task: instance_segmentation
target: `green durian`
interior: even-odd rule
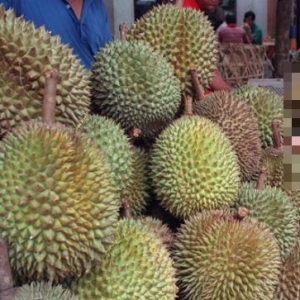
[[[260,132],[261,147],[265,148],[273,145],[272,140],[272,135],[271,124],[274,120],[278,120],[283,125],[283,101],[278,95],[271,91],[265,88],[253,86],[244,86],[234,90],[234,93],[243,97],[257,119]]]
[[[33,283],[29,285],[29,284],[24,285],[18,289],[15,295],[12,300],[79,300],[77,296],[73,295],[70,291],[63,289],[62,286],[54,286],[49,282],[44,282],[40,283]]]
[[[173,66],[176,76],[180,79],[181,85],[181,89],[185,95],[192,95],[193,91],[190,70],[191,68],[195,68],[199,77],[200,81],[204,88],[208,86],[213,77],[213,73],[217,66],[217,40],[212,26],[204,12],[196,11],[190,8],[178,8],[173,5],[161,5],[154,8],[133,24],[129,29],[127,36],[128,40],[142,40],[146,42],[161,53]]]
[[[198,115],[203,116],[218,124],[226,134],[230,140],[237,155],[241,172],[241,179],[244,181],[249,181],[255,173],[259,165],[260,161],[261,153],[259,133],[256,117],[253,114],[242,98],[229,92],[219,91],[210,94],[201,101],[194,104],[193,112]]]
[[[237,157],[228,138],[219,126],[206,118],[197,116],[191,117],[183,117],[173,122],[173,124],[163,131],[157,140],[152,152],[150,164],[151,170],[150,174],[154,190],[161,205],[175,216],[181,218],[186,218],[188,216],[204,209],[212,209],[229,207],[235,199],[238,193],[240,186],[240,178],[239,167]]]
[[[241,186],[240,194],[235,204],[235,207],[243,206],[249,209],[249,215],[257,219],[258,221],[263,222],[268,226],[274,235],[278,242],[282,259],[286,258],[289,254],[296,241],[297,235],[297,213],[286,193],[279,189],[267,186],[263,189],[255,189],[252,184],[246,183]]]
[[[111,174],[111,170],[107,168],[104,155],[91,140],[77,132],[61,125],[50,125],[34,122],[23,124],[7,135],[0,145],[0,237],[8,239],[9,245],[10,264],[18,282],[25,283],[42,280],[56,282],[76,276],[87,271],[93,263],[99,263],[113,241],[118,213],[119,195]]]
[[[130,180],[133,175],[133,159],[131,153],[131,147],[129,139],[122,128],[112,120],[102,116],[90,115],[83,122],[80,127],[87,136],[93,139],[94,143],[100,148],[105,155],[109,168],[112,170],[114,179],[117,187],[119,188],[122,196],[125,197],[127,189],[129,189],[130,184]]]
[[[182,299],[195,300],[248,300],[252,299],[271,300],[279,274],[280,258],[278,246],[274,237],[264,224],[250,219],[239,221],[228,217],[226,213],[211,211],[204,211],[189,218],[179,229],[174,246],[174,259],[181,290]]]
[[[0,118],[0,134],[4,134],[7,130],[11,130],[21,122],[33,119],[37,119],[41,116],[44,87],[46,79],[45,72],[50,69],[58,69],[60,77],[57,86],[56,121],[72,126],[76,126],[89,111],[90,105],[90,76],[88,71],[81,65],[79,60],[68,46],[62,44],[59,36],[53,36],[42,27],[36,28],[32,22],[27,22],[22,18],[16,18],[13,10],[9,10],[5,11],[3,6],[0,5]]]
[[[113,119],[120,124],[124,129],[129,130],[133,128],[138,128],[146,135],[148,126],[154,122],[163,123],[168,120],[173,118],[179,107],[181,99],[179,80],[175,76],[172,67],[164,57],[163,57],[150,46],[142,41],[116,41],[108,44],[100,50],[95,59],[92,69],[92,84],[93,104],[94,110]]]
[[[89,273],[84,275],[75,282],[72,287],[78,294],[81,300],[91,300],[95,299],[108,300],[114,300],[118,299],[129,300],[152,300],[156,299],[165,300],[175,300],[177,292],[175,273],[171,259],[161,240],[144,225],[140,221],[129,219],[121,219],[117,225],[117,232],[114,244],[101,263],[96,265]]]

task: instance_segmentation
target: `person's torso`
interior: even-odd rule
[[[92,62],[99,49],[112,39],[110,28],[106,25],[107,14],[102,0],[85,0],[84,3],[80,20],[78,20],[69,4],[66,0],[12,0],[17,16],[23,15],[25,20],[33,21],[36,27],[45,26],[46,29],[50,31],[52,35],[60,35],[62,43],[67,44],[74,50],[74,54],[78,56],[85,67],[90,68]]]
[[[245,33],[243,29],[238,27],[231,27],[227,26],[227,27],[222,29],[219,34],[220,35],[222,39],[222,43],[244,43],[244,35]]]
[[[196,10],[201,10],[200,6],[199,6],[195,0],[184,0],[183,5],[183,7],[190,8],[192,8]]]

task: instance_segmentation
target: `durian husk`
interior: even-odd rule
[[[166,5],[161,5],[154,8],[133,24],[129,29],[127,36],[128,40],[142,40],[148,43],[162,54],[173,66],[175,74],[181,81],[181,89],[184,95],[193,95],[194,93],[191,80],[190,69],[195,68],[199,77],[200,81],[204,88],[208,86],[213,77],[213,73],[217,65],[217,40],[210,22],[203,12],[197,11],[190,8],[178,8],[173,5],[170,4]]]
[[[289,256],[282,265],[278,283],[275,295],[273,300],[300,300],[300,239],[298,238],[297,242],[293,250]]]
[[[51,281],[57,284],[61,281],[86,272],[95,263],[99,263],[113,242],[119,208],[119,195],[111,174],[111,170],[107,168],[104,155],[92,141],[78,132],[59,124],[51,125],[35,122],[23,123],[5,137],[1,144],[0,169],[0,237],[8,239],[10,260],[11,266],[17,282],[26,283],[42,280]]]
[[[46,79],[45,72],[49,69],[58,69],[60,77],[57,87],[57,91],[56,120],[70,126],[76,126],[89,111],[90,105],[90,73],[81,65],[79,60],[68,46],[62,44],[59,36],[53,36],[43,27],[35,28],[32,22],[26,22],[22,17],[16,18],[14,11],[10,9],[5,11],[3,5],[0,6],[0,119],[1,135],[11,130],[21,122],[39,118],[41,116],[44,87]]]
[[[237,154],[238,159],[241,172],[241,181],[250,181],[259,166],[261,155],[261,151],[259,133],[256,117],[253,114],[242,98],[229,92],[220,91],[212,93],[204,98],[204,100],[195,102],[194,104],[193,111],[196,114],[207,118],[219,125],[229,138],[233,147]]]
[[[82,300],[112,300],[116,299],[133,300],[152,300],[156,299],[167,300],[175,300],[177,292],[175,273],[172,261],[169,254],[160,238],[159,238],[138,220],[128,219],[121,219],[117,225],[117,232],[114,244],[101,263],[96,265],[91,271],[80,278],[72,284],[72,289],[76,291]]]
[[[176,217],[183,219],[195,213],[204,209],[216,209],[229,207],[237,197],[240,186],[240,175],[238,161],[236,154],[228,138],[219,126],[206,118],[197,116],[191,117],[183,117],[173,122],[173,124],[163,131],[157,140],[151,155],[150,168],[151,183],[158,200],[163,207]]]
[[[71,293],[70,291],[62,288],[62,286],[58,285],[59,286],[54,286],[49,282],[37,282],[39,283],[34,283],[23,285],[22,287],[18,288],[16,293],[12,300],[40,300],[38,299],[45,300],[79,300],[79,298]]]
[[[280,256],[278,246],[274,237],[264,224],[250,218],[241,221],[228,217],[228,212],[204,211],[189,218],[179,229],[175,243],[174,258],[181,291],[182,299],[220,300],[229,299],[257,299],[268,300],[272,298],[279,273],[280,263]]]
[[[243,86],[233,91],[236,94],[242,96],[253,113],[258,121],[258,128],[259,126],[261,144],[262,148],[266,148],[273,145],[273,135],[272,130],[270,125],[274,120],[278,120],[281,124],[280,126],[281,138],[283,135],[283,102],[281,98],[275,93],[265,88],[253,86]]]

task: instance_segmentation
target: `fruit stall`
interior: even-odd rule
[[[206,93],[218,65],[219,51],[213,28],[203,13],[168,4],[154,7],[131,26],[120,25],[120,37],[99,50],[91,70],[85,70],[69,48],[43,28],[37,28],[0,6],[0,231],[0,300],[94,300],[300,300],[300,246],[299,231],[300,191],[285,189],[283,178],[283,100],[277,94],[265,88],[243,84],[229,91],[224,90]]]

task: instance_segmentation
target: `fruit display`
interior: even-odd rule
[[[102,47],[94,57],[91,71],[85,70],[70,49],[43,27],[38,27],[0,6],[0,271],[0,299],[11,300],[285,300],[300,300],[299,236],[300,232],[300,190],[288,190],[284,184],[283,143],[283,100],[273,92],[260,87],[242,86],[231,91],[209,90],[217,65],[218,47],[213,28],[203,12],[167,4],[156,6],[129,27],[120,26],[120,36]]]
[[[42,111],[42,104],[44,88],[46,79],[44,74],[47,69],[58,69],[60,74],[60,78],[57,90],[56,120],[71,126],[76,126],[89,111],[90,101],[90,85],[89,72],[82,67],[77,57],[73,55],[71,49],[61,43],[59,36],[52,36],[46,31],[44,27],[35,28],[33,24],[29,22],[25,22],[22,18],[16,18],[13,10],[4,11],[4,7],[0,6],[0,68],[1,72],[0,77],[0,134],[2,134],[18,125],[22,121],[26,121],[40,118]]]

